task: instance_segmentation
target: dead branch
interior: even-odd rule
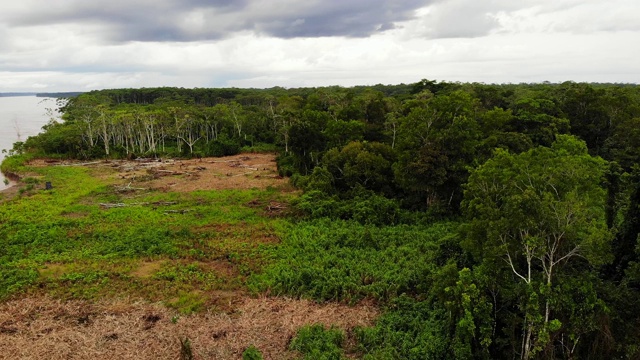
[[[100,203],[99,205],[105,208],[112,208],[125,207],[129,205],[122,203]]]
[[[116,186],[115,189],[118,192],[126,192],[140,190],[146,190],[148,189],[144,188],[131,187],[131,181],[128,185],[124,186]]]
[[[54,166],[86,166],[91,165],[98,164],[102,162],[102,159],[101,161],[97,161],[82,163],[61,164],[57,164]]]
[[[244,173],[233,175],[231,175],[231,177],[235,177],[247,175],[252,173],[251,171],[249,172]]]
[[[159,201],[151,203],[152,205],[161,206],[165,206],[174,205],[178,203],[174,201]]]
[[[164,211],[164,214],[171,214],[176,213],[181,214],[185,214],[185,213],[193,211],[192,209],[184,209],[182,210],[168,210]]]
[[[270,202],[268,206],[267,205],[267,210],[271,212],[276,211],[281,211],[286,209],[288,205],[276,202]]]
[[[132,206],[140,206],[149,205],[149,203],[147,202],[134,202],[136,203],[131,203],[127,204],[123,203],[100,203],[99,205],[105,208],[116,208]]]

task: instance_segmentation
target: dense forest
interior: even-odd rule
[[[247,285],[256,291],[351,303],[370,298],[385,312],[374,327],[359,329],[355,335],[361,357],[375,359],[479,358],[566,359],[640,358],[640,245],[640,88],[634,85],[581,83],[488,85],[423,80],[414,84],[284,89],[199,89],[165,88],[99,90],[85,93],[61,103],[61,120],[44,126],[44,132],[16,145],[2,167],[5,172],[28,157],[45,157],[86,159],[115,158],[194,158],[231,155],[243,152],[277,152],[279,173],[304,192],[293,200],[287,239],[274,250],[270,265],[252,275]],[[340,351],[329,347],[308,358],[340,358]],[[313,341],[333,341],[335,330],[318,330]]]

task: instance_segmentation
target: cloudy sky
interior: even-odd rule
[[[274,0],[19,0],[0,4],[0,91],[82,91],[107,88],[168,86],[195,87],[284,87],[413,83],[423,78],[450,81],[498,83],[582,81],[640,83],[640,0]]]

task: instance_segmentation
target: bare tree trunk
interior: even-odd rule
[[[521,359],[526,360],[530,359],[531,355],[531,340],[533,328],[533,324],[530,323],[526,325],[526,333],[523,345],[523,349]],[[526,323],[526,319],[525,322]]]
[[[105,152],[108,157],[109,155],[109,146],[110,138],[111,138],[107,128],[106,120],[105,119],[105,115],[101,115],[102,123],[102,134],[104,145]]]

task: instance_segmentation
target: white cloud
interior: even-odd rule
[[[637,16],[640,12],[640,3],[634,0],[621,0],[604,2],[591,0],[576,2],[570,1],[562,6],[549,8],[538,5],[511,12],[501,11],[495,15],[503,31],[528,33],[533,32],[543,32],[552,33],[565,32],[579,34],[587,34],[601,32],[640,31],[640,24],[637,20]]]

